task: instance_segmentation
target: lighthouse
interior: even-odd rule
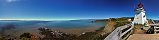
[[[141,2],[137,5],[139,6],[135,9],[135,15],[134,19],[132,23],[135,24],[142,24],[143,25],[148,23],[145,13],[144,7],[142,3]]]

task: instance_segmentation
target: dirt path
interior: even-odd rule
[[[131,35],[128,39],[129,40],[159,40],[159,34],[135,34]]]

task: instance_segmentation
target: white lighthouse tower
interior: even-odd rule
[[[143,24],[141,25],[146,24],[148,23],[148,22],[146,17],[144,8],[142,3],[141,2],[137,5],[139,6],[135,9],[135,15],[134,19],[132,23],[135,24]]]

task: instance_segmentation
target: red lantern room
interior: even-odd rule
[[[139,6],[137,7],[142,8],[143,6],[143,4],[141,3],[137,5]]]

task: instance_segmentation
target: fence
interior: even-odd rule
[[[112,33],[107,36],[104,40],[124,40],[128,38],[132,32],[133,31],[132,28],[133,30],[133,25],[132,24],[129,24],[122,26],[115,29]]]

